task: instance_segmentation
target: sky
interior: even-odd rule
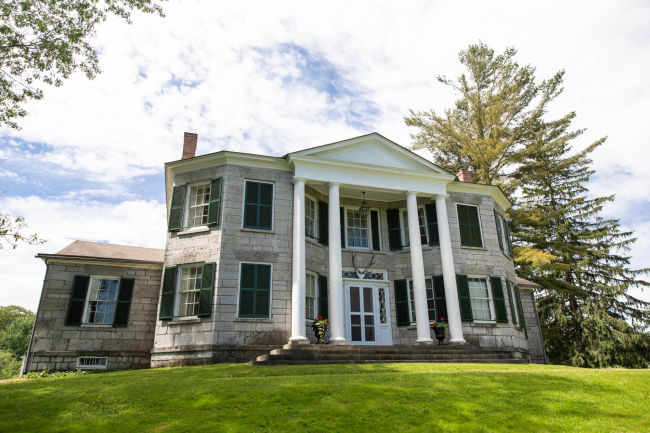
[[[32,231],[47,239],[47,244],[0,250],[0,305],[16,304],[36,310],[46,268],[36,253],[54,253],[76,239],[164,249],[166,227],[163,163],[180,158],[184,131],[199,133],[197,154],[228,150],[279,156],[298,149],[324,144],[376,131],[402,145],[411,146],[410,131],[403,119],[411,109],[442,111],[452,105],[456,95],[434,79],[441,74],[454,79],[462,72],[457,53],[480,40],[500,52],[509,46],[518,49],[517,62],[536,66],[539,80],[565,69],[565,92],[553,103],[549,117],[577,111],[574,128],[588,128],[574,144],[577,149],[607,135],[607,141],[593,155],[596,173],[589,185],[591,195],[616,195],[616,201],[605,208],[604,216],[620,219],[624,229],[634,231],[638,240],[630,252],[633,268],[650,267],[650,182],[649,111],[650,87],[650,3],[642,1],[448,2],[426,1],[228,2],[173,0],[164,4],[166,18],[135,13],[132,26],[113,18],[101,25],[94,40],[103,72],[92,81],[77,73],[58,88],[46,87],[43,100],[30,102],[20,131],[0,127],[0,210],[25,217]],[[650,292],[634,293],[650,301]]]

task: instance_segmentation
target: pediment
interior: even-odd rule
[[[292,153],[292,155],[308,156],[314,158],[363,164],[369,164],[397,169],[401,169],[449,174],[429,161],[376,133],[312,148]]]

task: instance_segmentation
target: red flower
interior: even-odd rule
[[[321,315],[317,316],[317,319],[322,319],[323,317],[324,316]]]
[[[326,319],[323,320],[326,322],[328,322],[328,320]]]
[[[444,317],[441,317],[440,320],[443,321],[445,320]]]
[[[430,323],[430,327],[433,327],[431,328],[435,327],[435,323]]]

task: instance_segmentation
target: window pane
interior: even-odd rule
[[[415,323],[416,321],[415,299],[414,294],[414,289],[413,282],[414,281],[410,280],[408,281],[409,287],[409,297],[410,303],[411,319],[411,323]]]
[[[186,226],[189,227],[197,227],[206,224],[207,222],[210,188],[210,184],[205,184],[201,185],[195,185],[190,188],[188,210],[188,220]]]
[[[408,223],[408,214],[407,210],[403,210],[402,213],[402,238],[403,240],[402,245],[407,248],[410,244],[409,234]]]
[[[368,217],[362,217],[358,210],[348,209],[347,212],[347,244],[349,247],[368,248],[369,245],[368,240]]]
[[[270,285],[271,265],[254,265],[257,266],[257,270],[258,274],[257,285],[257,289],[270,289]]]
[[[363,289],[364,305],[364,311],[367,312],[372,312],[374,311],[373,304],[373,289],[370,287],[364,287]]]
[[[359,287],[351,287],[350,290],[350,307],[352,312],[359,312],[360,310],[360,298]]]
[[[119,280],[115,279],[98,279],[92,278],[89,289],[88,300],[86,311],[85,323],[104,324],[111,324],[113,321],[119,285]]]
[[[305,235],[312,238],[316,238],[316,209],[314,200],[308,199],[308,197],[305,201]]]
[[[273,199],[273,186],[272,184],[264,183],[260,183],[260,204],[265,205],[272,205]]]
[[[185,266],[181,268],[181,278],[179,291],[178,316],[189,316],[197,314],[200,295],[200,291],[202,274],[202,265],[193,265],[191,266]]]
[[[490,301],[488,290],[487,281],[485,278],[468,278],[468,284],[472,307],[472,312],[474,320],[491,320]]]
[[[305,302],[306,312],[306,319],[315,319],[315,276],[307,273],[306,278]]]

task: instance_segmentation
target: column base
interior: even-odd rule
[[[341,337],[334,339],[330,339],[329,341],[331,345],[349,345],[349,342],[343,338]]]
[[[418,345],[428,345],[433,344],[433,340],[430,338],[425,338],[421,339],[418,339],[415,344]]]
[[[306,338],[301,336],[299,337],[291,337],[288,342],[288,344],[299,344],[301,345],[306,344],[310,344],[310,341]]]
[[[451,340],[450,339],[449,344],[456,345],[462,345],[467,344],[466,340],[465,340],[462,338],[458,339]]]

